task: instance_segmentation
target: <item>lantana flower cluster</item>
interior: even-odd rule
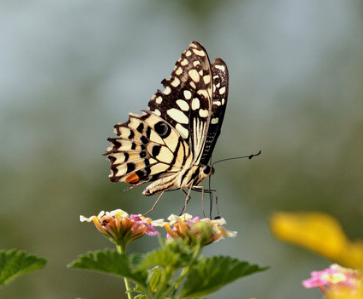
[[[337,264],[332,264],[329,268],[322,271],[315,271],[311,272],[311,278],[303,281],[302,284],[307,288],[311,288],[318,287],[327,298],[338,299],[346,299],[363,298],[363,278],[360,272],[356,270],[351,269],[342,267]]]
[[[167,232],[167,238],[184,239],[189,245],[194,245],[198,244],[205,246],[221,239],[225,236],[230,237],[235,237],[238,232],[228,231],[222,226],[227,223],[222,219],[212,220],[208,218],[201,219],[186,213],[180,216],[172,215],[168,217],[169,222],[164,222],[163,219],[153,220],[142,215],[129,214],[120,209],[109,212],[101,212],[96,216],[92,216],[88,218],[80,216],[81,222],[93,222],[98,230],[112,242],[119,245],[125,245],[145,235],[146,234],[152,236],[159,234],[155,227],[164,227]]]
[[[98,230],[112,242],[116,244],[127,244],[139,238],[140,238],[146,234],[152,236],[159,234],[155,227],[156,226],[162,226],[162,220],[158,220],[154,221],[141,215],[130,214],[131,215],[120,209],[109,212],[102,211],[96,216],[92,216],[88,218],[80,215],[80,222],[93,222]]]
[[[207,218],[201,219],[198,217],[194,217],[191,215],[186,213],[181,216],[177,216],[173,214],[167,218],[170,222],[164,223],[163,227],[167,230],[167,238],[181,239],[186,240],[190,245],[200,243],[203,247],[213,242],[215,242],[221,239],[225,236],[230,237],[235,237],[238,232],[230,231],[226,230],[222,225],[226,224],[226,222],[223,218],[214,220]]]

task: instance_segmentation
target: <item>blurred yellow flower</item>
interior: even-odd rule
[[[272,231],[276,237],[284,241],[303,247],[324,257],[345,267],[362,270],[363,268],[363,240],[359,240],[354,242],[349,240],[346,236],[340,224],[332,217],[326,214],[317,212],[301,213],[288,213],[280,212],[274,214],[270,221]]]

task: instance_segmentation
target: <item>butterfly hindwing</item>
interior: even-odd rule
[[[107,150],[106,154],[111,162],[111,169],[110,180],[114,182],[122,181],[135,185],[139,185],[178,172],[182,167],[190,155],[189,148],[175,129],[169,124],[159,117],[147,111],[145,111],[142,115],[130,114],[129,120],[125,123],[115,125],[115,132],[120,138],[107,138],[113,144]]]
[[[206,138],[202,156],[200,162],[202,164],[207,164],[209,161],[220,133],[223,121],[228,98],[229,81],[229,77],[228,70],[226,63],[220,58],[216,58],[211,66],[212,76],[212,87],[213,93],[212,102],[212,106],[209,125],[207,136]]]

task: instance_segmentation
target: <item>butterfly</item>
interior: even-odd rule
[[[180,189],[198,189],[200,183],[215,172],[212,165],[208,164],[220,133],[226,107],[228,95],[229,79],[227,65],[221,58],[217,58],[211,63],[205,49],[199,42],[193,41],[177,61],[169,79],[165,79],[161,82],[164,87],[163,91],[158,90],[151,98],[148,104],[147,110],[143,110],[141,115],[130,113],[128,121],[124,123],[119,123],[114,126],[114,131],[119,137],[107,139],[111,144],[104,155],[108,155],[111,165],[111,173],[108,178],[113,182],[125,182],[131,184],[130,188],[151,182],[142,193],[147,196],[162,193],[166,191]]]

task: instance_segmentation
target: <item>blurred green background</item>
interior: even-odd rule
[[[112,246],[91,225],[79,222],[79,215],[91,216],[102,210],[121,208],[131,213],[142,213],[150,208],[156,198],[142,196],[142,186],[124,193],[125,184],[113,184],[108,181],[109,163],[101,155],[108,145],[106,138],[113,135],[113,124],[127,120],[128,112],[138,112],[146,107],[151,96],[161,86],[160,81],[169,75],[180,54],[193,39],[205,45],[211,59],[222,57],[229,65],[230,79],[229,101],[222,132],[214,154],[214,160],[263,151],[258,158],[225,162],[217,165],[211,186],[218,190],[221,214],[228,222],[227,229],[239,231],[236,239],[223,241],[205,248],[206,255],[225,254],[273,268],[236,282],[209,298],[321,298],[319,291],[302,289],[301,280],[308,278],[311,270],[327,268],[329,262],[302,249],[278,241],[269,233],[268,220],[273,211],[324,211],[339,219],[350,239],[362,238],[363,158],[363,5],[361,1],[315,0],[297,1],[213,1],[209,0],[193,1],[78,1],[18,1],[0,2],[0,176],[0,249],[19,248],[49,259],[46,269],[21,278],[0,291],[0,298],[32,299],[89,298],[123,297],[123,282],[113,277],[65,268],[80,253]],[[166,217],[181,210],[184,197],[181,193],[170,193],[163,197],[152,218]],[[145,237],[130,246],[130,251],[146,252],[157,244],[156,238]],[[188,212],[201,216],[200,194],[194,194]]]

